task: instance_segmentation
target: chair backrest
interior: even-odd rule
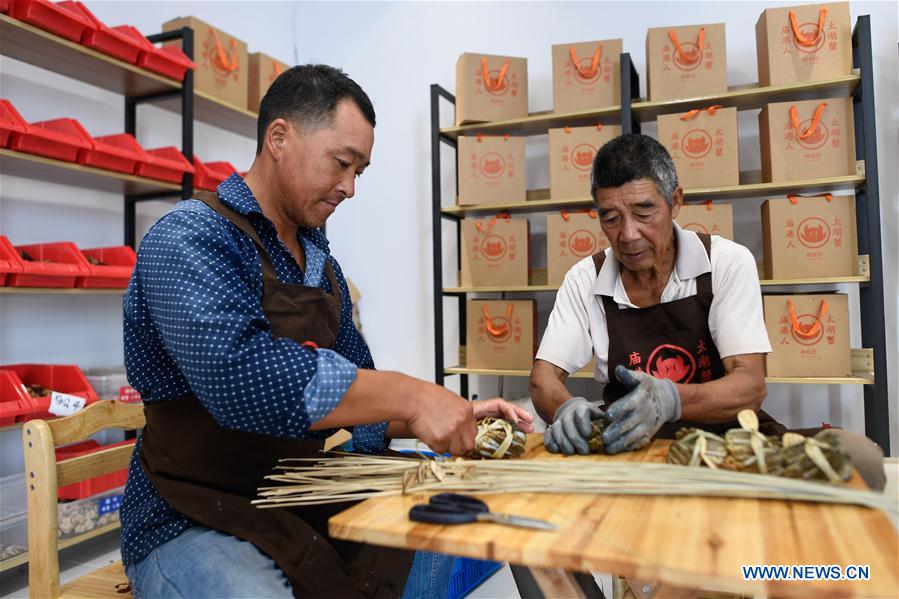
[[[57,498],[58,487],[119,470],[128,466],[134,445],[120,446],[56,462],[55,447],[85,440],[100,431],[107,429],[135,430],[143,427],[145,422],[142,403],[130,404],[107,400],[95,403],[74,415],[49,421],[31,420],[22,425],[27,497],[29,564],[29,596],[37,598],[56,598],[59,594],[59,566],[57,536],[58,525],[57,514],[58,503]]]

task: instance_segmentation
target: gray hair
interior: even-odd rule
[[[594,159],[591,176],[591,195],[595,201],[597,189],[620,187],[629,182],[645,178],[651,179],[659,193],[672,205],[674,193],[679,184],[675,165],[669,153],[663,145],[651,137],[640,134],[624,134],[609,141],[598,151]]]

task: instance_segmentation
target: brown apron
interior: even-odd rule
[[[174,509],[198,523],[248,541],[276,562],[291,584],[295,597],[401,597],[414,552],[327,539],[327,518],[350,507],[351,503],[283,509],[256,509],[250,502],[280,457],[315,457],[323,447],[323,440],[297,440],[226,429],[218,425],[196,397],[192,396],[145,405],[146,426],[142,434],[141,463],[162,497]],[[320,289],[279,282],[272,263],[249,219],[224,205],[215,193],[200,192],[194,195],[253,239],[260,254],[263,279],[262,306],[275,338],[285,337],[301,343],[311,341],[321,348],[332,348],[337,338],[342,297],[331,265],[324,268],[334,295]]]
[[[605,312],[609,339],[608,362],[609,383],[605,387],[603,397],[607,404],[617,400],[627,393],[627,389],[613,374],[619,363],[628,368],[647,372],[658,378],[667,378],[676,383],[696,384],[718,379],[725,375],[724,365],[712,338],[708,323],[709,313],[713,297],[711,271],[697,277],[697,295],[644,308],[620,309],[614,299],[605,295],[601,296]],[[675,433],[682,427],[697,427],[719,434],[740,426],[737,421],[716,424],[702,423],[681,420],[664,424],[656,436],[660,438],[674,438]],[[761,409],[758,413],[760,431],[769,435],[781,435],[787,430]],[[605,252],[600,252],[592,256],[598,276],[605,258]],[[711,237],[706,234],[697,234],[702,242],[709,258],[711,253]]]

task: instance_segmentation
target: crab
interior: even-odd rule
[[[725,459],[727,455],[725,439],[713,433],[695,428],[682,428],[676,434],[676,441],[670,445],[666,461],[671,464],[695,467],[704,464],[713,469],[717,469]]]
[[[508,422],[502,419],[494,418],[484,418],[478,422],[477,432],[475,442],[475,447],[469,457],[494,459],[513,458],[519,457],[524,453],[526,446],[526,434],[522,431],[515,428]]]
[[[839,439],[832,431],[824,430],[809,439],[796,433],[788,433],[784,434],[782,455],[784,464],[783,475],[788,477],[809,480],[824,480],[834,483],[840,483],[849,479],[852,473],[852,465],[849,456],[841,449]]]

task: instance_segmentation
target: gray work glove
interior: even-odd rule
[[[600,417],[604,414],[598,405],[590,403],[583,397],[573,397],[560,406],[556,413],[552,424],[546,430],[544,434],[544,445],[551,453],[561,453],[572,456],[575,452],[586,456],[589,452],[588,440],[592,429],[591,421]]]
[[[679,394],[674,383],[667,379],[659,379],[641,371],[630,370],[619,364],[615,370],[615,377],[628,388],[629,392],[612,404],[606,414],[612,423],[603,430],[603,441],[606,452],[611,454],[638,449],[646,445],[665,422],[679,420],[681,413],[681,404]]]

